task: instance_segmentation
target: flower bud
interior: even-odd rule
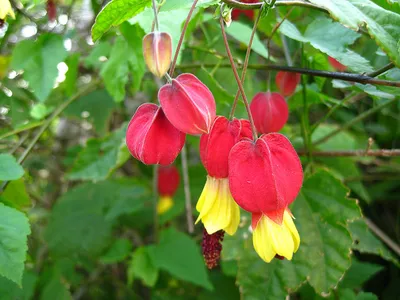
[[[179,76],[170,83],[165,84],[159,91],[158,96],[161,105],[168,119],[176,128],[185,133],[194,135],[208,133],[212,123],[216,115],[216,106],[214,98],[210,90],[194,75],[186,73]]]
[[[289,204],[295,200],[300,190],[303,180],[303,173],[301,164],[298,155],[288,139],[284,136],[278,133],[271,133],[262,136],[255,141],[243,140],[237,143],[232,149],[229,156],[229,186],[232,195],[237,204],[247,211],[254,213],[263,213],[268,215],[272,212],[286,208]]]
[[[216,178],[228,178],[228,161],[229,153],[233,146],[239,141],[244,138],[252,139],[252,134],[250,122],[247,120],[241,120],[235,119],[231,121],[222,116],[218,116],[214,121],[209,134],[202,135],[200,141],[200,155],[202,163],[210,176]]]
[[[161,107],[154,104],[146,103],[139,107],[129,123],[126,134],[126,144],[131,154],[137,159],[146,164],[154,164],[169,165],[176,159],[184,144],[186,135],[174,127],[167,119]]]
[[[338,71],[343,72],[348,68],[335,59],[329,56],[328,59],[329,62],[332,67]]]
[[[143,37],[143,52],[145,61],[147,66],[151,73],[152,73],[160,78],[165,75],[169,68],[170,67],[172,50],[172,44],[171,37],[168,33],[164,32],[152,32]]]
[[[285,97],[287,96],[291,96],[294,92],[297,86],[301,79],[301,75],[299,73],[285,72],[281,71],[277,73],[276,80],[276,84],[281,94]]]
[[[282,128],[287,122],[289,113],[287,104],[284,98],[278,93],[273,93],[268,92],[264,93],[259,93],[254,96],[250,105],[251,112],[254,120],[255,127],[259,133],[265,133],[276,132],[282,129]]]

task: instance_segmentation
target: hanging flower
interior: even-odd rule
[[[165,85],[159,90],[158,97],[164,112],[168,119],[176,128],[185,133],[196,135],[210,132],[209,131],[212,123],[216,115],[216,106],[214,98],[208,87],[201,82],[197,77],[191,74],[181,74],[176,79],[172,79],[172,82]]]
[[[54,22],[56,20],[57,14],[57,9],[56,5],[55,0],[47,0],[46,7],[48,18],[48,19],[50,22]]]
[[[240,9],[234,8],[232,12],[232,19],[234,20],[238,20],[240,16],[241,15],[245,15],[248,19],[253,20],[254,18],[254,10],[250,10]],[[260,1],[256,0],[243,0],[240,2],[247,3],[256,3]]]
[[[175,160],[182,148],[185,142],[185,134],[177,129],[169,122],[161,108],[154,104],[147,103],[141,105],[137,110],[129,123],[126,134],[126,143],[131,155],[145,164],[154,164],[169,165]]]
[[[160,78],[165,75],[169,68],[170,67],[172,51],[172,42],[171,37],[168,33],[164,32],[152,32],[143,37],[143,53],[146,64],[149,70],[155,75]]]
[[[300,190],[303,180],[303,173],[301,164],[297,154],[290,142],[285,136],[277,133],[263,135],[254,142],[249,140],[243,140],[237,143],[232,149],[229,156],[229,186],[233,197],[240,207],[252,213],[253,241],[255,249],[262,259],[268,262],[276,255],[290,259],[297,250],[300,242],[299,236],[292,220],[291,214],[288,210],[288,205],[294,201]]]
[[[276,84],[280,92],[284,97],[291,96],[294,92],[295,91],[297,86],[301,79],[301,75],[299,73],[287,72],[280,71],[277,73],[276,80]]]
[[[267,133],[276,132],[282,129],[287,122],[289,113],[288,106],[284,98],[278,93],[273,93],[268,92],[264,93],[257,93],[252,100],[250,107],[254,122],[256,128],[259,133]]]
[[[347,66],[344,65],[335,59],[335,58],[328,56],[328,60],[331,66],[338,71],[342,72],[346,71],[347,67]]]
[[[173,205],[173,197],[179,185],[180,179],[179,171],[177,169],[173,164],[169,166],[160,166],[158,169],[158,185],[159,201],[157,207],[158,214],[162,214],[169,210]]]
[[[222,229],[232,236],[236,232],[240,219],[240,211],[238,206],[233,199],[229,189],[228,172],[228,159],[229,153],[233,146],[239,141],[244,138],[251,138],[252,135],[249,121],[235,119],[231,121],[224,117],[218,116],[215,120],[212,126],[209,134],[202,135],[200,142],[200,154],[201,160],[208,174],[206,183],[196,206],[197,211],[200,213],[196,223],[202,221],[206,230],[210,235]]]
[[[12,7],[9,1],[10,0],[0,0],[0,18],[1,20],[5,20],[7,16],[8,15],[14,19],[15,19],[15,15],[13,11]]]

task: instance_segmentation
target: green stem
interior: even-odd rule
[[[391,100],[381,104],[361,114],[357,117],[353,119],[349,122],[325,136],[314,142],[314,145],[318,145],[328,140],[342,131],[347,129],[351,127],[358,122],[366,118],[384,108],[399,100],[395,98]]]
[[[5,133],[0,136],[0,140],[16,134],[33,129],[34,128],[41,126],[46,121],[40,121],[40,122],[29,124],[27,126],[20,128],[15,129],[11,131]]]
[[[191,234],[194,232],[194,224],[192,210],[191,197],[190,186],[188,169],[186,145],[184,145],[183,149],[182,147],[181,155],[182,169],[184,185],[185,203],[186,216],[188,232]]]
[[[152,185],[153,193],[153,226],[154,242],[157,243],[158,241],[158,235],[159,223],[158,212],[157,207],[159,199],[158,188],[158,175],[159,165],[154,165],[153,168],[153,187]]]

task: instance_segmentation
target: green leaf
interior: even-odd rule
[[[319,149],[328,151],[337,150],[351,150],[358,149],[358,144],[354,136],[350,133],[346,131],[342,131],[337,134],[323,143],[317,146]],[[312,141],[314,142],[327,135],[338,128],[338,125],[328,124],[322,124],[312,133]]]
[[[339,0],[335,1],[315,0],[310,0],[310,2],[326,9],[330,12],[331,16],[336,19],[344,25],[356,31],[358,31],[361,27],[367,30],[367,31],[381,49],[386,52],[392,61],[399,67],[400,65],[400,46],[399,42],[400,38],[400,15],[384,9],[368,0],[358,1],[360,0]]]
[[[360,36],[360,35],[336,22],[326,18],[321,17],[313,21],[307,28],[303,36],[295,26],[295,25],[286,20],[281,24],[280,31],[289,37],[304,43],[309,43],[314,47],[336,59],[356,72],[369,72],[373,70],[368,61],[360,55],[349,49],[347,47],[355,42]]]
[[[129,58],[129,48],[127,43],[123,37],[119,36],[116,40],[111,51],[110,57],[106,63],[102,67],[100,74],[104,80],[104,83],[107,89],[107,90],[116,102],[120,102],[124,99],[125,95],[125,87],[128,81],[129,68],[128,64]]]
[[[22,99],[16,96],[14,92],[16,91],[20,91],[20,89],[13,89],[13,96],[9,97],[0,89],[0,105],[5,107],[9,109],[9,110],[6,116],[11,119],[11,124],[13,128],[22,127],[29,121],[30,117],[29,110],[30,112],[30,105],[29,101],[26,101],[25,98]]]
[[[353,259],[352,264],[350,268],[345,275],[344,279],[340,283],[340,288],[348,288],[352,289],[361,287],[364,283],[377,273],[384,269],[384,267],[380,265],[373,264],[365,262],[361,262],[356,259]]]
[[[133,17],[142,11],[147,7],[151,5],[151,0],[113,0],[106,5],[100,12],[97,16],[94,24],[92,28],[92,38],[94,42],[98,40],[104,33],[108,31],[111,27],[120,25],[125,21]]]
[[[141,279],[143,283],[147,286],[152,287],[156,284],[158,278],[159,272],[158,268],[154,264],[150,255],[148,251],[148,247],[140,247],[135,250],[132,256],[132,258],[128,268],[128,285],[132,284],[135,277]]]
[[[363,219],[359,219],[349,224],[349,229],[351,233],[354,242],[353,249],[357,250],[362,253],[366,253],[373,254],[380,256],[385,259],[394,263],[398,266],[400,265],[398,260],[386,247],[376,236],[371,233]]]
[[[258,256],[253,249],[250,233],[247,229],[250,224],[250,218],[246,215],[241,218],[247,220],[247,224],[243,224],[243,229],[233,237],[225,237],[223,259],[238,259],[238,274],[237,281],[245,299],[264,299],[267,294],[269,299],[283,299],[290,292],[295,291],[307,280],[319,295],[328,293],[336,286],[343,275],[350,266],[350,260],[352,241],[350,234],[346,228],[349,221],[360,217],[360,210],[355,201],[347,198],[348,191],[342,183],[325,170],[321,170],[306,179],[299,196],[293,204],[291,210],[296,218],[295,222],[301,238],[300,248],[294,256],[292,261],[275,259],[269,264],[264,263]]]
[[[13,299],[24,300],[28,300],[32,299],[35,291],[35,286],[38,280],[38,276],[34,273],[30,271],[25,271],[23,275],[22,284],[22,288],[15,283],[11,281],[4,277],[0,276],[0,300],[8,300]]]
[[[29,83],[29,84],[39,101],[44,102],[47,98],[52,90],[58,74],[57,65],[65,59],[67,55],[67,52],[64,47],[62,38],[60,35],[52,34],[41,34],[37,41],[29,40],[25,40],[18,43],[14,49],[12,64],[12,68],[19,70],[24,70],[24,77]]]
[[[22,277],[24,269],[24,264],[28,247],[27,246],[27,236],[31,233],[28,219],[24,214],[12,208],[5,206],[0,202],[0,275],[12,280],[20,286],[22,285]]]
[[[146,191],[133,181],[122,178],[117,180],[108,180],[97,183],[85,183],[78,186],[64,194],[55,204],[51,213],[48,226],[45,233],[45,237],[51,250],[58,254],[78,253],[87,254],[99,254],[106,247],[111,236],[111,226],[116,220],[118,216],[135,212],[141,210],[144,206]]]
[[[240,42],[246,44],[247,46],[251,35],[252,30],[253,29],[248,26],[239,22],[232,22],[230,26],[226,29],[227,33],[233,37]],[[255,34],[252,46],[252,50],[263,57],[267,59],[268,59],[268,53],[267,49],[264,45],[260,40],[257,34]]]
[[[80,98],[72,103],[63,113],[68,116],[73,117],[80,119],[85,118],[89,121],[93,123],[97,133],[104,135],[107,131],[108,133],[109,123],[112,113],[116,106],[115,102],[105,90],[98,90]]]
[[[31,202],[26,190],[25,185],[23,178],[21,178],[18,180],[10,181],[7,187],[4,192],[0,195],[0,201],[1,201],[7,205],[17,209],[21,210],[30,206]]]
[[[68,287],[67,287],[65,283],[63,283],[61,277],[59,276],[53,276],[50,281],[45,285],[41,294],[40,300],[55,300],[53,299],[62,300],[72,300],[72,297]]]
[[[120,262],[124,260],[129,255],[132,250],[132,243],[127,239],[117,239],[103,256],[100,257],[100,261],[105,264],[111,264]]]
[[[78,76],[79,68],[79,62],[80,54],[76,53],[72,55],[66,60],[67,67],[68,65],[68,70],[65,75],[66,77],[65,81],[62,84],[65,86],[66,94],[71,97],[76,91],[77,80]]]
[[[19,165],[14,157],[10,154],[0,154],[0,181],[11,180],[15,180],[20,178],[23,176],[24,172],[23,168]]]
[[[85,148],[80,151],[76,160],[71,170],[68,172],[66,177],[71,180],[102,180],[107,178],[111,173],[114,170],[121,165],[130,157],[126,155],[125,134],[125,126],[102,139],[89,139]]]
[[[200,252],[199,245],[186,235],[172,228],[162,231],[161,234],[160,243],[148,249],[155,266],[168,272],[172,275],[180,279],[187,281],[205,288],[209,290],[213,289],[212,285],[208,278],[202,256]]]

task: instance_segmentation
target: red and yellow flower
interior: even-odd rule
[[[200,142],[200,156],[203,164],[208,173],[206,183],[196,206],[197,211],[200,213],[196,222],[202,221],[207,232],[210,235],[220,230],[225,230],[228,234],[233,235],[236,231],[240,221],[240,209],[233,199],[229,188],[228,173],[228,161],[229,153],[234,145],[243,138],[251,138],[252,135],[249,121],[235,119],[231,121],[224,117],[218,116],[215,120],[210,130],[210,133],[202,135]]]
[[[172,198],[176,192],[179,186],[180,178],[179,172],[174,165],[168,166],[160,166],[158,169],[158,185],[159,201],[157,207],[157,213],[162,214],[166,212],[172,207],[174,203]]]

